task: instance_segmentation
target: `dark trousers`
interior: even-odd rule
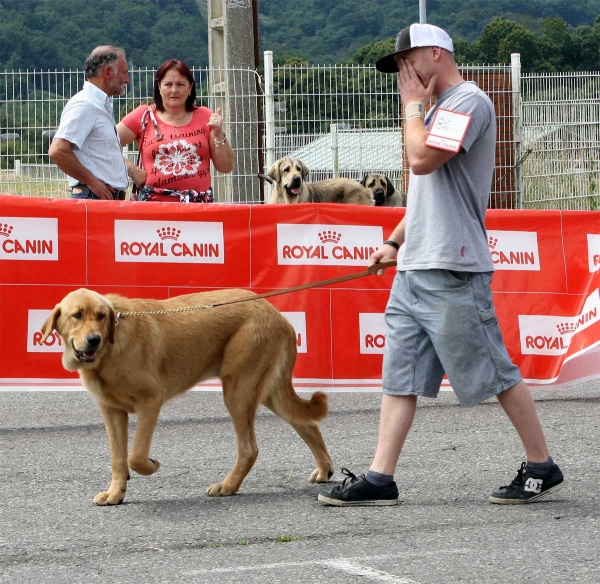
[[[79,199],[100,200],[98,196],[92,192],[90,188],[86,185],[79,183],[79,184],[71,188],[71,198],[75,199]],[[113,194],[114,200],[124,200],[126,194],[124,190],[115,190],[114,195]],[[75,188],[76,189],[81,192],[73,192]]]

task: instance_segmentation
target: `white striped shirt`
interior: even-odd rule
[[[73,144],[73,152],[82,165],[101,181],[118,190],[125,190],[128,186],[128,176],[113,115],[113,100],[104,92],[90,82],[86,81],[82,90],[70,99],[63,110],[58,130],[54,137],[63,139]],[[69,177],[69,186],[73,187],[79,183],[76,179]]]

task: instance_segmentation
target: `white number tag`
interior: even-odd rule
[[[453,152],[458,152],[461,147],[472,117],[470,114],[464,114],[455,112],[441,108],[438,108],[431,123],[429,132],[426,137],[425,144],[432,147]]]

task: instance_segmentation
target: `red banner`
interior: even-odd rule
[[[77,376],[64,371],[61,364],[62,340],[54,333],[42,344],[39,329],[56,303],[74,288],[87,287],[102,293],[117,292],[126,296],[164,298],[207,289],[241,287],[261,293],[364,271],[373,250],[379,247],[404,215],[404,209],[330,205],[202,205],[38,199],[3,195],[0,204],[0,389],[77,385]],[[487,215],[488,244],[495,267],[493,294],[508,351],[529,384],[555,386],[600,376],[600,214],[596,212],[490,210]],[[378,390],[386,331],[383,317],[393,277],[392,269],[382,277],[370,276],[330,286],[277,296],[270,299],[295,328],[298,353],[294,374],[297,388]]]

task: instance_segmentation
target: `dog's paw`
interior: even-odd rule
[[[316,468],[312,473],[309,478],[309,483],[327,483],[333,474],[333,469],[322,469]]]
[[[141,475],[151,475],[157,472],[161,464],[157,460],[151,459],[139,459],[131,458],[128,462],[129,467],[136,472]]]
[[[106,491],[98,494],[93,500],[93,504],[100,506],[109,506],[118,505],[122,503],[125,496],[124,492],[113,493],[110,491]]]
[[[238,489],[234,489],[230,486],[229,486],[224,482],[216,483],[208,487],[205,492],[207,496],[214,497],[219,497],[235,495]]]

